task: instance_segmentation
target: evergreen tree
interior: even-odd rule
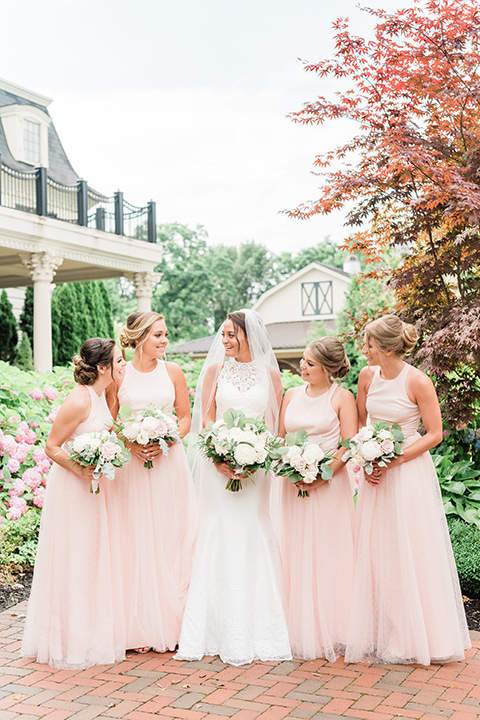
[[[57,297],[58,295],[59,287],[58,285],[55,289],[51,299],[51,313],[52,335],[52,361],[54,366],[60,365],[59,357],[60,341],[60,314]]]
[[[29,338],[28,334],[24,331],[22,335],[22,339],[18,348],[16,352],[15,359],[15,364],[22,369],[28,371],[33,370],[33,356],[32,349]]]
[[[98,285],[102,299],[103,303],[105,323],[107,332],[105,336],[107,338],[114,338],[114,326],[112,309],[112,305],[109,293],[103,281],[98,281]]]
[[[81,338],[78,333],[79,327],[77,304],[77,296],[73,283],[66,283],[57,287],[55,291],[56,297],[56,310],[58,313],[58,352],[56,360],[59,364],[67,364],[78,351],[82,343]]]
[[[12,305],[7,296],[6,290],[3,290],[0,297],[0,359],[11,363],[14,359],[16,346],[18,341],[17,326],[16,320],[12,309]]]
[[[20,320],[19,325],[22,332],[27,334],[30,342],[31,348],[33,348],[33,324],[34,302],[34,291],[33,286],[28,286],[26,290],[22,312],[20,316]]]

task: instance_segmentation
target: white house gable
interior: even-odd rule
[[[344,298],[350,282],[350,275],[342,270],[318,263],[313,262],[262,295],[254,307],[260,314],[266,324],[282,321],[301,321],[334,319],[344,305]]]

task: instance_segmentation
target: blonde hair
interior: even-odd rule
[[[124,326],[119,333],[119,339],[120,343],[123,348],[137,348],[141,346],[148,336],[155,322],[161,320],[165,320],[164,316],[153,311],[145,312],[137,311],[129,315]]]
[[[396,315],[390,314],[366,324],[365,330],[365,338],[374,340],[379,348],[385,351],[392,350],[398,355],[402,357],[412,351],[416,344],[418,339],[418,335],[413,325],[402,321]]]
[[[322,367],[330,380],[343,378],[350,371],[350,363],[341,342],[335,338],[330,336],[326,336],[315,340],[308,344],[307,347],[312,353],[315,359]]]

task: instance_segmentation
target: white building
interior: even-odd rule
[[[151,202],[145,207],[135,207],[125,202],[120,191],[110,198],[92,189],[73,169],[58,136],[48,110],[51,99],[0,79],[0,288],[12,289],[11,296],[18,312],[22,288],[34,285],[34,368],[43,371],[50,369],[52,361],[50,300],[52,283],[102,279],[126,276],[134,282],[138,308],[148,311],[153,289],[160,279],[154,269],[161,259],[162,251],[156,243],[155,203]],[[135,239],[136,229],[148,219],[148,239]]]
[[[316,324],[321,321],[327,329],[335,330],[335,319],[344,306],[346,293],[352,276],[360,271],[360,264],[354,256],[348,256],[343,270],[314,261],[261,295],[253,308],[260,314],[266,325],[280,367],[297,371],[299,360],[307,343],[312,339],[311,334],[315,332]],[[206,337],[176,345],[171,351],[181,353],[189,353],[196,357],[205,357],[211,345],[212,337]]]

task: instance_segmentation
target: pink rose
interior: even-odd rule
[[[301,456],[295,456],[290,461],[292,466],[300,473],[305,471],[307,466],[306,460]]]
[[[43,507],[45,495],[45,489],[44,487],[40,487],[34,492],[33,504],[38,507],[41,508]]]
[[[43,399],[43,394],[40,388],[34,388],[29,394],[30,397],[35,400],[38,401]]]
[[[102,457],[109,461],[113,460],[117,454],[117,445],[111,441],[107,441],[101,445],[100,450]]]
[[[40,486],[42,479],[40,472],[35,468],[29,468],[23,472],[22,478],[23,482],[27,485],[34,491]]]
[[[7,464],[7,467],[9,471],[13,474],[17,473],[20,468],[20,462],[14,458],[10,458],[10,459]]]
[[[394,442],[389,439],[385,439],[381,442],[380,447],[383,453],[387,453],[385,454],[392,453],[394,450]]]
[[[56,400],[58,396],[58,392],[55,387],[49,386],[45,386],[43,390],[43,394],[45,398],[48,402],[52,402]]]

